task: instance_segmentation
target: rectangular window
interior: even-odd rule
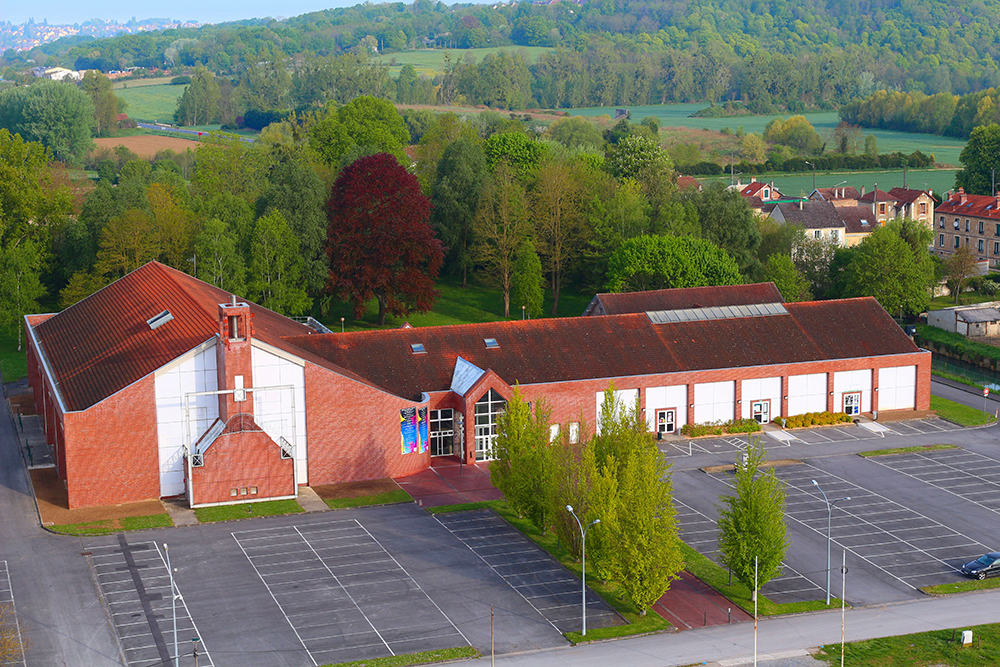
[[[881,214],[885,214],[886,212],[886,206],[884,203],[880,203],[882,204],[879,204],[879,213]]]
[[[432,410],[429,413],[428,434],[432,456],[445,456],[454,454],[454,416],[453,409]]]
[[[981,238],[978,242],[978,251],[979,253],[983,253],[984,249],[984,242]]]
[[[580,432],[580,422],[571,422],[569,425],[569,442],[572,444],[576,444],[579,442]]]
[[[822,236],[822,231],[820,230],[816,230],[814,233],[814,238],[816,239],[820,239]]]
[[[979,229],[978,230],[980,234],[984,234],[984,221],[980,220],[978,225]]]
[[[970,232],[971,230],[970,224],[970,220],[966,218],[965,223],[965,230],[966,232]]]
[[[994,242],[993,247],[993,254],[996,255],[1000,255],[1000,242]]]
[[[956,235],[955,237],[954,246],[956,249],[960,247],[960,237]]]
[[[927,212],[927,204],[925,203],[920,203],[919,208],[919,210],[920,214],[925,215]]]
[[[945,226],[945,217],[941,215],[939,225],[942,228],[946,227]]]
[[[831,230],[830,235],[831,239],[835,241],[837,241],[839,237],[838,230]]]
[[[560,431],[560,424],[551,424],[550,427],[549,438],[549,442],[552,443],[559,439]]]
[[[944,247],[945,243],[945,235],[940,233],[939,238],[939,247]]]
[[[995,227],[995,236],[1000,237],[1000,224],[996,224]]]

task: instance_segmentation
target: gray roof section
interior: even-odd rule
[[[845,223],[841,219],[836,206],[832,202],[821,201],[817,202],[807,202],[786,204],[782,203],[777,206],[786,222],[792,224],[796,224],[808,229],[845,228]]]
[[[739,318],[779,315],[789,314],[782,303],[768,303],[689,309],[658,311],[647,311],[646,313],[652,323],[659,324]]]
[[[1000,311],[996,308],[980,308],[976,309],[969,309],[956,311],[957,318],[968,323],[972,323],[993,322],[1000,321]]]
[[[459,356],[456,361],[451,384],[451,390],[462,396],[486,373],[482,369]]]

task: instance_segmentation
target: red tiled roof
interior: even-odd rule
[[[893,202],[898,200],[892,195],[880,190],[873,190],[860,196],[857,200],[864,202],[871,202],[875,201],[882,202]]]
[[[846,187],[824,188],[816,188],[815,193],[819,195],[820,199],[826,201],[853,200],[859,199],[860,194],[857,189],[851,186]]]
[[[71,411],[86,409],[147,375],[216,335],[218,328],[218,305],[231,299],[228,293],[162,264],[151,262],[67,309],[32,327],[51,366],[67,409]],[[252,304],[254,336],[283,349],[282,337],[310,333],[311,329],[262,307]],[[153,330],[146,321],[164,310],[169,310],[174,319]]]
[[[618,293],[603,293],[595,296],[594,301],[599,302],[604,314],[611,315],[663,310],[671,310],[720,306],[727,306],[782,302],[783,298],[773,282],[742,285],[720,286],[711,286]],[[586,311],[591,313],[591,306]]]
[[[954,193],[951,198],[945,201],[936,208],[935,213],[967,216],[992,219],[1000,219],[1000,197]],[[965,202],[961,201],[964,196]]]
[[[415,399],[423,392],[448,390],[458,356],[485,370],[492,370],[509,383],[533,384],[816,361],[834,359],[913,353],[919,351],[873,297],[855,299],[785,304],[789,314],[654,325],[644,313],[596,317],[560,318],[291,337],[288,342],[368,379],[395,395]],[[482,340],[495,337],[499,346],[488,350]],[[412,343],[422,343],[427,353],[413,354]]]
[[[889,192],[890,195],[895,198],[898,203],[910,203],[916,200],[922,195],[926,195],[930,197],[929,193],[925,191],[898,187],[894,187]]]
[[[676,184],[679,190],[689,189],[701,189],[701,184],[694,177],[688,176],[678,176]]]

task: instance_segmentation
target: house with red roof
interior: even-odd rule
[[[918,348],[873,298],[784,304],[773,285],[732,286],[635,295],[617,300],[601,294],[604,311],[588,316],[340,333],[290,319],[153,261],[58,314],[26,316],[28,381],[72,509],[183,495],[192,507],[296,496],[299,487],[409,475],[431,466],[437,457],[457,457],[469,463],[491,459],[498,418],[517,384],[528,401],[546,400],[552,409],[552,437],[578,439],[588,423],[596,429],[605,391],[613,381],[618,396],[639,409],[651,432],[674,435],[686,424],[749,418],[766,423],[779,417],[828,410],[856,414],[929,409],[931,354]]]
[[[968,248],[976,257],[978,261],[988,263],[989,268],[1000,268],[1000,191],[995,196],[973,195],[965,193],[964,188],[960,188],[956,191],[947,193],[946,200],[936,207],[935,215],[937,222],[935,229],[937,236],[933,251],[943,258],[947,257],[960,247]]]

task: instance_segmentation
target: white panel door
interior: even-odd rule
[[[827,373],[823,373],[792,376],[788,377],[788,416],[804,414],[811,412],[825,412],[827,408]]]
[[[656,414],[658,410],[675,409],[675,430],[679,431],[686,422],[687,408],[687,385],[674,385],[676,386],[656,387],[648,388],[645,392],[645,406],[648,429],[655,432],[657,428],[656,421]]]
[[[618,416],[621,416],[621,410],[638,410],[639,389],[626,389],[624,390],[615,390],[614,394],[619,410]],[[602,408],[604,403],[604,392],[596,392],[596,398],[597,432],[600,433]]]
[[[880,410],[915,409],[916,373],[916,366],[895,367],[879,369],[878,381],[879,389],[879,398],[878,402]]]
[[[834,372],[834,411],[844,411],[844,394],[860,393],[860,412],[869,412],[871,408],[871,402],[872,372],[870,368],[861,370]]]
[[[734,419],[735,393],[735,381],[727,381],[723,382],[694,384],[694,422],[699,424],[703,423],[726,422]]]
[[[255,417],[258,424],[276,443],[281,436],[291,443],[294,439],[298,484],[308,484],[308,468],[305,395],[304,388],[304,367],[254,346],[252,352],[253,385],[258,390],[253,392]],[[292,388],[276,389],[290,384]]]
[[[780,416],[781,400],[781,377],[776,377],[745,380],[741,381],[741,419],[748,419],[752,417],[751,403],[765,401],[769,402],[770,420]]]
[[[214,346],[193,354],[169,370],[155,376],[158,452],[161,496],[175,496],[185,493],[183,457],[183,446],[185,442],[185,396],[191,393],[217,391],[216,352]],[[189,397],[190,429],[186,442],[194,444],[218,417],[218,397],[213,395]]]

